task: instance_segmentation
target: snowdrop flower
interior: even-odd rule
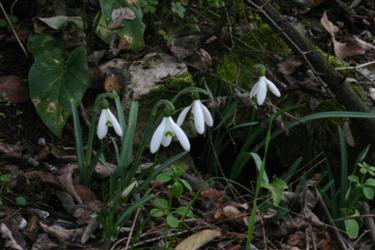
[[[188,138],[184,132],[173,120],[171,116],[168,116],[163,118],[161,122],[155,131],[152,137],[150,145],[150,151],[151,153],[155,153],[160,147],[161,144],[165,147],[169,146],[172,140],[172,138],[175,134],[179,142],[184,149],[186,151],[190,151],[190,143],[188,139]]]
[[[205,130],[205,124],[210,127],[214,126],[213,125],[213,119],[211,114],[207,107],[198,99],[194,100],[192,104],[184,108],[180,114],[177,120],[177,123],[180,127],[184,121],[189,110],[192,109],[192,113],[194,117],[194,123],[196,130],[198,134],[203,134]]]
[[[264,76],[261,76],[258,81],[253,87],[251,90],[250,94],[250,98],[251,98],[255,96],[257,97],[257,101],[258,105],[263,105],[264,102],[266,98],[267,90],[269,89],[275,96],[280,97],[281,95],[279,90],[273,82],[268,79]]]
[[[101,111],[101,113],[99,119],[97,131],[97,135],[99,139],[103,139],[107,134],[108,130],[108,127],[113,127],[117,135],[121,137],[123,134],[122,128],[116,118],[110,110],[109,108],[103,108]]]

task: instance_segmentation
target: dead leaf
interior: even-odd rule
[[[192,235],[185,239],[177,245],[175,249],[178,250],[194,250],[198,249],[214,239],[221,236],[221,232],[219,230],[215,229],[205,229]]]
[[[277,64],[278,71],[284,75],[290,75],[294,73],[302,64],[303,63],[299,60],[293,57],[289,57],[284,61],[282,62]]]
[[[74,185],[74,189],[75,189],[78,195],[81,199],[83,203],[87,203],[92,202],[97,200],[97,198],[95,194],[86,186],[78,184],[79,185]]]
[[[331,37],[335,37],[336,33],[339,31],[339,27],[335,25],[329,20],[326,12],[324,10],[323,16],[322,14],[321,21],[320,19],[322,25],[331,36]]]
[[[349,146],[354,147],[356,145],[353,134],[352,133],[349,122],[346,121],[343,126],[343,134],[346,142]]]
[[[82,200],[75,189],[73,181],[73,178],[74,170],[78,168],[78,166],[74,164],[67,164],[62,170],[61,168],[61,173],[57,178],[61,184],[69,194],[71,194],[78,203],[82,203]]]
[[[32,250],[47,250],[54,249],[59,246],[53,242],[49,239],[48,235],[44,233],[43,233],[39,235],[38,238],[34,244],[33,243]]]
[[[27,227],[25,231],[29,234],[32,234],[38,230],[39,226],[39,217],[37,215],[33,214],[29,220],[28,226]]]
[[[304,232],[298,231],[293,234],[289,235],[287,242],[289,246],[292,246],[302,248],[302,249],[305,248],[305,243],[306,241]]]
[[[91,219],[91,220],[87,226],[81,238],[80,242],[83,244],[87,242],[90,238],[93,233],[94,233],[97,228],[99,224],[98,223],[95,219]]]
[[[5,240],[5,247],[8,247],[12,249],[19,250],[24,250],[25,248],[21,246],[22,245],[20,244],[25,245],[25,243],[23,244],[21,242],[17,242],[15,238],[14,239],[13,234],[12,232],[5,223],[1,223],[0,226],[0,232],[2,236]]]
[[[118,76],[114,74],[111,75],[106,77],[104,83],[104,89],[108,92],[115,91],[119,94],[121,95],[123,88],[122,81],[121,77]]]
[[[173,55],[178,58],[180,59],[184,59],[190,56],[191,56],[197,51],[199,43],[200,36],[198,35],[190,35],[182,37],[175,39],[174,43],[169,44],[169,48]]]
[[[239,223],[243,223],[243,218],[247,217],[246,216],[246,213],[242,213],[239,209],[233,206],[229,205],[227,206],[226,206],[222,209],[223,213],[227,218],[235,221]]]
[[[54,175],[51,173],[38,170],[33,170],[23,173],[23,177],[24,176],[27,178],[38,178],[44,182],[49,184],[53,184],[58,186],[61,187],[61,185]]]
[[[43,230],[44,231],[54,237],[62,241],[74,241],[82,236],[83,233],[85,229],[84,228],[70,229],[63,228],[62,226],[56,225],[49,226],[45,224],[40,222],[40,225]]]
[[[208,198],[215,202],[223,199],[223,192],[218,191],[217,189],[212,188],[208,188],[201,192],[201,196],[205,198]]]
[[[375,88],[369,88],[369,94],[372,100],[375,101]]]
[[[99,177],[104,178],[108,177],[109,176],[115,172],[117,165],[110,163],[103,163],[105,164],[98,162],[95,167],[95,172]]]
[[[13,75],[9,75],[7,76],[0,76],[0,94],[5,96],[10,103],[23,103],[28,101],[29,99],[28,92],[22,78]]]
[[[346,58],[364,54],[366,51],[357,41],[353,39],[349,39],[344,43],[340,42],[335,39],[335,37],[331,37],[333,42],[335,55],[339,58],[344,59]]]

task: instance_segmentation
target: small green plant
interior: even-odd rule
[[[5,28],[9,31],[12,31],[11,25],[13,25],[13,26],[18,22],[18,18],[16,16],[10,15],[12,16],[8,16],[10,23],[10,25],[5,18],[0,18],[0,28]]]
[[[152,217],[159,218],[165,218],[167,225],[171,227],[172,228],[178,228],[183,219],[187,217],[193,217],[193,213],[191,209],[189,207],[183,206],[182,206],[175,208],[172,207],[171,202],[166,199],[162,198],[158,198],[153,201],[153,205],[156,207],[152,209],[150,213]]]
[[[9,186],[9,185],[12,180],[12,176],[8,174],[2,174],[4,175],[0,175],[0,206],[2,206],[4,204],[2,196],[3,196],[7,193],[14,194]],[[17,206],[26,206],[27,202],[26,198],[22,196],[18,195],[16,195],[14,201]]]
[[[185,168],[177,166],[172,166],[171,168],[160,174],[156,176],[156,181],[162,184],[168,184],[169,190],[170,188],[171,193],[174,198],[178,198],[179,197],[184,193],[185,189],[191,192],[192,192],[192,189],[189,183],[184,179],[182,177],[186,171]]]

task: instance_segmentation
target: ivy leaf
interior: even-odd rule
[[[86,52],[86,48],[77,48],[70,52],[66,52],[62,43],[50,36],[45,34],[31,35],[28,42],[29,49],[33,54],[35,60],[29,71],[28,80],[31,98],[38,114],[42,120],[55,135],[60,136],[71,112],[71,108],[70,104],[71,100],[76,104],[80,102],[88,86],[89,74]]]
[[[372,200],[373,199],[375,194],[374,191],[373,187],[366,187],[366,185],[363,189],[363,193],[366,198],[370,200]]]

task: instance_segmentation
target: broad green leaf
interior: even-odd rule
[[[29,37],[28,46],[33,55],[35,60],[30,69],[28,77],[29,81],[30,96],[38,114],[42,120],[55,135],[60,136],[69,116],[71,113],[71,101],[77,105],[81,100],[88,86],[89,74],[86,52],[85,48],[77,48],[69,53],[65,53],[63,44],[47,34],[40,34]]]
[[[156,206],[163,209],[167,209],[169,208],[169,204],[167,200],[162,198],[158,198],[154,200],[153,203]]]
[[[373,178],[368,178],[365,183],[366,187],[367,186],[375,187],[375,179]]]
[[[175,228],[177,228],[179,225],[179,221],[173,214],[169,214],[167,217],[167,223],[170,227]]]
[[[273,205],[278,206],[281,200],[283,191],[288,187],[286,183],[286,182],[281,179],[277,178],[276,178],[271,182],[273,183],[263,183],[262,187],[267,189],[271,192],[272,196]]]
[[[142,21],[143,15],[141,10],[136,6],[130,3],[126,0],[112,1],[104,0],[100,0],[101,12],[96,30],[97,35],[104,41],[109,44],[111,43],[112,37],[113,32],[116,33],[119,39],[122,44],[122,49],[130,49],[136,51],[142,48],[144,43],[143,38],[145,27],[144,23]],[[113,17],[120,17],[114,13],[121,11],[122,10],[134,14],[134,18],[121,17],[114,20]]]
[[[160,217],[164,216],[164,214],[163,210],[157,208],[153,208],[152,210],[151,208],[150,214],[151,216],[156,217]]]
[[[179,2],[172,2],[171,7],[172,12],[176,14],[178,17],[183,18],[185,17],[185,14],[186,10],[184,6]]]
[[[366,198],[370,200],[372,200],[374,197],[374,188],[372,187],[365,187],[367,186],[363,187],[363,193]]]
[[[5,175],[0,175],[0,182],[3,183],[7,183],[11,181],[12,180],[12,176],[8,174],[3,174]]]
[[[186,171],[183,167],[175,166],[170,170],[173,172],[174,176],[179,177],[183,175]]]
[[[358,236],[359,231],[359,227],[358,222],[354,219],[346,219],[344,222],[345,226],[345,230],[347,234],[350,239],[356,239]]]
[[[54,17],[44,18],[39,18],[39,19],[50,27],[56,30],[59,30],[67,28],[70,25],[74,26],[81,30],[83,30],[83,22],[81,17],[77,16],[52,16]]]
[[[172,176],[168,173],[162,173],[156,176],[156,181],[163,184],[171,180],[172,178]]]
[[[182,217],[191,217],[193,216],[193,212],[187,207],[180,206],[182,207],[178,207],[174,212]]]
[[[25,198],[23,196],[20,196],[16,197],[16,204],[19,206],[26,206],[27,202]]]
[[[359,183],[359,179],[358,176],[353,175],[349,175],[351,176],[348,176],[348,180],[351,182],[359,184],[357,183]]]
[[[184,188],[182,184],[180,183],[182,182],[177,181],[175,182],[174,182],[171,188],[171,192],[173,197],[179,197],[183,194]]]

